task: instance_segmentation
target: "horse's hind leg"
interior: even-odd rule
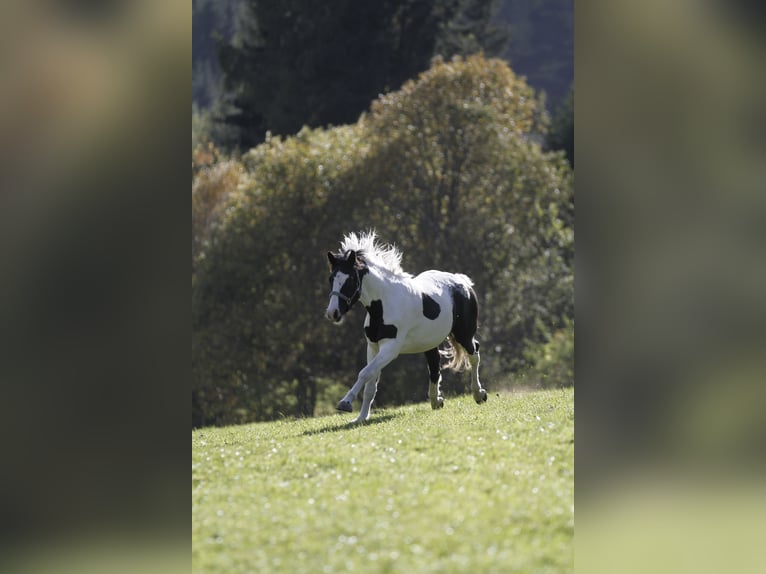
[[[453,290],[453,326],[452,333],[457,343],[461,345],[468,354],[471,368],[471,391],[476,402],[480,404],[487,401],[487,392],[482,386],[479,379],[479,370],[480,358],[479,349],[480,345],[475,336],[478,326],[478,302],[473,289],[468,288],[466,292],[458,288]]]
[[[434,348],[425,352],[425,354],[428,364],[430,382],[428,395],[433,409],[443,408],[444,402],[441,390],[440,358],[438,348]]]
[[[478,403],[486,402],[487,398],[486,390],[482,387],[479,378],[479,373],[480,355],[478,349],[478,342],[476,342],[476,349],[475,353],[469,356],[469,360],[471,367],[471,388],[474,399]]]
[[[487,395],[486,391],[482,386],[479,377],[479,368],[480,362],[479,343],[472,335],[469,339],[463,338],[459,338],[455,335],[456,340],[467,352],[471,370],[471,389],[473,397],[478,404],[487,401]]]

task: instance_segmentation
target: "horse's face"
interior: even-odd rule
[[[341,323],[345,315],[361,295],[361,285],[362,277],[365,271],[363,264],[354,251],[350,251],[345,254],[334,254],[328,251],[328,258],[331,268],[329,280],[330,286],[330,298],[326,313],[327,318],[337,324]]]

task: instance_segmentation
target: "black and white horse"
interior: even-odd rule
[[[400,354],[425,353],[430,375],[429,396],[432,408],[442,408],[444,400],[441,392],[440,355],[449,359],[445,367],[457,370],[471,368],[471,388],[475,401],[480,404],[488,399],[479,381],[479,343],[475,337],[478,321],[478,304],[471,279],[465,275],[432,270],[414,276],[401,269],[401,253],[393,246],[378,244],[374,230],[366,233],[345,235],[338,253],[327,252],[331,267],[329,304],[326,311],[327,318],[337,324],[357,301],[361,301],[367,311],[364,329],[367,340],[367,364],[360,372],[354,385],[336,407],[340,411],[351,412],[353,401],[364,388],[362,407],[355,423],[368,420],[382,369]],[[441,351],[437,348],[447,338],[449,346]]]

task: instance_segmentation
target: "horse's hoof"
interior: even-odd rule
[[[474,393],[474,398],[478,405],[479,404],[480,404],[487,401],[487,395],[486,390],[482,389],[476,393]]]
[[[444,404],[444,402],[443,398],[440,398],[435,401],[431,403],[432,409],[435,410],[443,408]]]
[[[352,405],[350,401],[341,400],[336,406],[336,410],[346,412],[352,412]]]

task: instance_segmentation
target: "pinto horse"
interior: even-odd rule
[[[359,300],[367,310],[364,327],[367,343],[367,364],[360,372],[354,385],[336,407],[338,411],[351,412],[353,401],[363,389],[362,407],[354,423],[364,422],[368,419],[382,369],[400,354],[425,353],[430,377],[429,398],[433,409],[442,408],[444,401],[441,391],[440,356],[449,358],[445,368],[456,370],[471,369],[471,388],[474,399],[479,404],[488,400],[479,380],[479,343],[475,338],[478,322],[478,303],[471,279],[465,275],[432,270],[414,276],[401,269],[401,254],[394,246],[378,244],[374,230],[362,234],[350,233],[343,238],[340,251],[327,253],[331,269],[329,280],[331,293],[325,317],[336,324],[342,323],[344,316]],[[439,346],[447,338],[448,347],[440,352]]]

